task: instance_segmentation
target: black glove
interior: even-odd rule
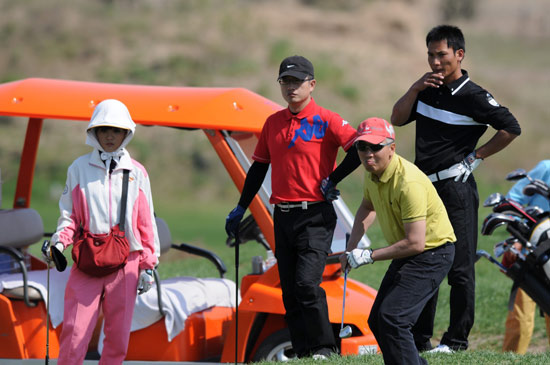
[[[320,188],[326,200],[326,201],[330,202],[335,200],[338,199],[339,195],[340,195],[340,191],[336,189],[336,184],[334,184],[328,177],[324,179],[323,179],[321,183]]]
[[[239,225],[245,213],[246,209],[238,205],[229,213],[229,214],[226,218],[226,223],[225,228],[226,232],[229,237],[236,237],[238,232]]]
[[[62,252],[64,247],[62,243],[59,242],[52,246],[49,240],[45,240],[42,247],[41,251],[44,258],[49,265],[53,261],[57,270],[61,272],[65,270],[67,266],[67,261],[65,257]]]

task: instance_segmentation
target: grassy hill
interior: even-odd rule
[[[338,112],[356,126],[369,115],[389,119],[393,103],[428,69],[424,37],[432,26],[445,22],[459,25],[466,35],[466,57],[463,66],[475,81],[492,92],[498,102],[510,108],[520,122],[523,132],[506,150],[486,160],[475,173],[481,187],[480,200],[495,190],[503,192],[511,186],[502,180],[506,173],[518,167],[531,168],[541,159],[550,157],[546,126],[549,119],[550,49],[550,2],[543,0],[480,0],[476,1],[426,0],[198,0],[172,1],[146,0],[30,0],[22,1],[0,0],[0,36],[3,52],[0,62],[0,83],[30,77],[41,77],[134,84],[219,87],[232,86],[245,87],[279,103],[283,103],[276,81],[278,66],[284,56],[301,53],[313,61],[318,81],[314,96],[320,104]],[[223,219],[238,199],[238,194],[201,132],[139,127],[129,148],[133,156],[146,166],[151,176],[156,208],[175,229],[174,238],[209,246],[223,245]],[[55,227],[57,200],[64,182],[67,167],[75,157],[90,150],[84,143],[84,123],[45,122],[32,201],[44,217],[46,227]],[[498,301],[498,310],[495,314],[480,313],[473,331],[476,347],[497,349],[501,340],[502,323],[510,281],[487,264],[478,287],[483,308],[491,308]],[[17,163],[21,152],[19,144],[25,135],[24,123],[0,116],[0,165],[4,187],[3,209],[12,204],[8,194],[17,177]],[[342,195],[353,212],[359,203],[362,173],[357,171],[341,184]],[[397,129],[398,153],[413,160],[414,125]],[[538,318],[532,351],[544,351],[548,345]],[[443,308],[438,314],[437,334],[441,335],[447,314]],[[485,238],[483,249],[489,249],[494,240]],[[485,141],[494,134],[490,129],[481,141]],[[356,277],[368,283],[368,273]],[[471,4],[472,8],[462,9],[456,4]],[[489,212],[481,210],[481,218]]]
[[[419,76],[428,70],[424,37],[432,26],[446,21],[443,10],[449,8],[450,1],[412,0],[291,0],[269,1],[235,0],[231,1],[209,0],[165,1],[142,0],[98,1],[28,0],[24,2],[0,0],[0,36],[4,51],[0,63],[0,82],[29,77],[43,77],[155,85],[214,86],[236,86],[248,88],[279,103],[284,103],[275,82],[279,61],[289,54],[304,54],[314,62],[318,83],[314,96],[322,104],[338,112],[355,125],[370,115],[389,118],[393,104]],[[477,82],[490,90],[501,104],[508,106],[522,124],[523,134],[509,148],[485,162],[478,175],[497,181],[508,171],[519,166],[529,168],[548,154],[541,133],[550,113],[546,105],[550,75],[546,68],[550,61],[549,23],[550,4],[543,0],[532,0],[519,3],[512,0],[480,0],[473,3],[473,14],[465,18],[457,8],[448,21],[463,27],[466,38],[466,58],[463,66]],[[412,158],[413,126],[397,129],[398,148],[404,156]],[[1,133],[0,142],[5,143],[6,133]]]

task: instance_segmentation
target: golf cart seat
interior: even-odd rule
[[[27,269],[25,261],[25,257],[21,249],[39,241],[44,236],[44,229],[42,220],[38,212],[30,208],[23,208],[19,209],[0,210],[0,274],[5,273],[10,273],[21,272],[23,279],[23,286],[10,289],[3,290],[2,294],[11,299],[23,299],[28,307],[36,306],[35,302],[42,299],[39,291],[32,287],[28,287],[27,274]]]
[[[0,210],[0,247],[22,248],[38,241],[44,236],[44,229],[42,220],[38,212],[30,208],[22,208],[20,209]]]

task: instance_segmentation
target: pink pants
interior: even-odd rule
[[[63,325],[60,340],[60,351],[57,364],[82,364],[98,318],[99,310],[101,304],[104,315],[104,328],[105,336],[103,350],[99,364],[122,364],[127,352],[132,317],[136,298],[139,269],[140,251],[132,251],[129,256],[128,261],[124,268],[104,277],[92,277],[80,271],[73,264],[65,292]]]

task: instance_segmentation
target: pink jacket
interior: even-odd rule
[[[140,261],[140,269],[152,268],[156,265],[160,251],[157,229],[154,217],[154,211],[148,174],[141,164],[130,158],[129,153],[125,150],[112,174],[109,173],[100,157],[100,152],[96,149],[91,153],[77,158],[69,167],[65,188],[59,202],[61,214],[56,232],[52,238],[52,242],[62,242],[65,248],[72,244],[80,226],[95,234],[108,233],[112,227],[119,223],[123,176],[123,169],[130,170],[126,216],[126,236],[130,244],[130,251],[142,251]]]

